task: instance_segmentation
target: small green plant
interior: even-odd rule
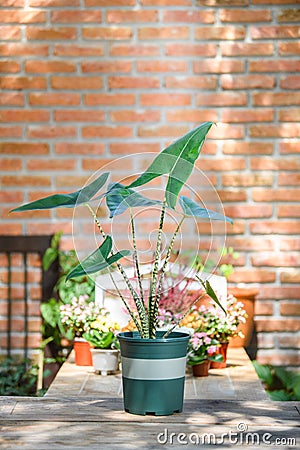
[[[281,367],[274,367],[270,365],[264,365],[260,364],[256,361],[253,361],[253,364],[258,376],[263,383],[265,389],[271,400],[276,401],[290,401],[294,400],[299,401],[300,399],[300,373],[295,372]]]
[[[35,364],[29,359],[25,359],[21,360],[13,357],[8,357],[1,361],[0,366],[0,396],[39,396],[43,395],[43,391],[36,392],[38,376],[39,366]]]

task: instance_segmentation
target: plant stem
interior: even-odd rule
[[[158,277],[159,266],[161,254],[161,246],[163,226],[165,214],[166,206],[166,199],[165,199],[162,207],[159,226],[157,241],[155,256],[153,271],[152,270],[150,285],[150,292],[148,302],[149,333],[151,339],[155,339],[156,335],[156,331],[157,321],[155,318],[155,313],[154,309],[155,305],[155,301],[156,289]]]
[[[144,299],[142,282],[142,278],[140,272],[137,247],[136,241],[136,237],[134,221],[132,213],[132,209],[130,207],[131,227],[132,232],[133,248],[133,258],[136,270],[137,278],[138,278],[139,288],[140,298],[143,305],[145,307]]]
[[[145,306],[139,297],[131,283],[124,269],[118,261],[116,264],[118,269],[123,277],[124,280],[132,296],[134,301],[140,318],[141,324],[143,337],[149,337],[149,328],[148,319]],[[91,213],[98,228],[104,240],[107,237],[94,211],[87,202],[86,205]],[[111,252],[112,256],[114,254],[112,250]],[[113,281],[114,285],[116,285],[113,279]],[[120,293],[119,289],[117,293]]]

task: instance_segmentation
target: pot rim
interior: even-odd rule
[[[118,333],[117,338],[128,342],[154,343],[159,343],[172,342],[176,343],[176,341],[180,341],[191,338],[189,333],[185,332],[173,331],[165,338],[156,337],[155,339],[145,338],[141,338],[138,332],[136,331],[129,331],[125,332],[122,332]],[[167,332],[165,331],[159,331],[158,330],[157,335],[163,335]]]

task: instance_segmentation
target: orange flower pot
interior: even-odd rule
[[[75,354],[75,364],[79,366],[92,366],[93,364],[91,350],[90,343],[85,340],[81,338],[75,338],[74,341],[74,346],[73,346]]]

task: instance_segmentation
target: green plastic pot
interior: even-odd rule
[[[137,332],[123,332],[118,334],[118,338],[120,343],[121,355],[123,391],[124,407],[125,411],[133,414],[144,415],[148,414],[157,415],[170,415],[176,412],[181,412],[183,407],[184,387],[185,379],[187,346],[190,335],[182,332],[173,332],[166,338],[162,337],[165,332],[159,331],[156,339],[141,339]]]

